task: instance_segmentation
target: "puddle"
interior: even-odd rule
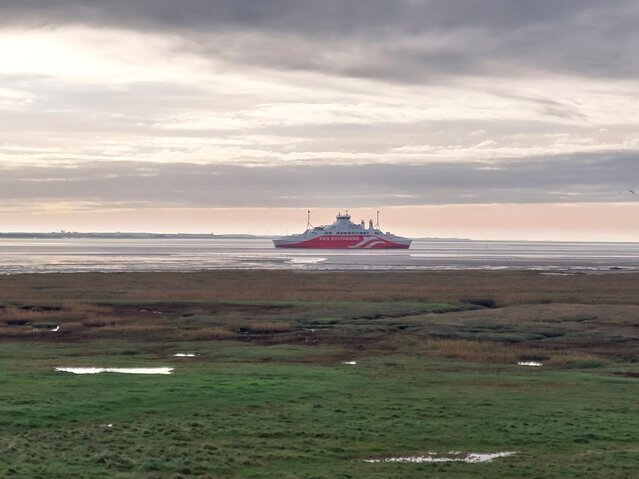
[[[292,258],[290,259],[290,263],[295,264],[316,264],[321,262],[326,261],[327,258],[321,257],[308,257],[304,258]]]
[[[519,366],[536,367],[540,367],[544,364],[540,362],[528,361],[521,361],[517,363]]]
[[[437,456],[436,453],[428,453],[427,455],[419,456],[392,457],[386,458],[382,458],[364,459],[363,462],[372,463],[428,463],[451,462],[480,463],[489,462],[497,458],[508,457],[517,453],[511,451],[488,453],[471,453],[463,454],[457,451],[451,451],[447,455]]]
[[[198,355],[194,353],[176,353],[172,355],[175,357],[195,357]]]
[[[168,367],[142,368],[107,368],[85,367],[56,367],[55,370],[59,372],[66,372],[76,374],[88,374],[111,373],[138,374],[144,374],[148,375],[155,374],[160,374],[164,375],[171,374],[174,368]]]
[[[348,365],[355,365],[358,363],[355,361],[344,361],[342,362],[341,363],[341,364]]]

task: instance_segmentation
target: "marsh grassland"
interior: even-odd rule
[[[635,478],[639,467],[639,274],[546,275],[536,272],[358,272],[216,271],[200,273],[78,274],[0,276],[0,477],[45,478],[427,478]],[[364,459],[436,454],[440,457],[457,457],[450,451],[486,453],[512,450],[516,454],[489,462],[371,463]],[[173,367],[171,375],[98,374],[85,376],[54,371],[55,367]],[[541,367],[517,366],[520,361],[544,363]],[[176,353],[197,354],[193,357],[175,357]]]

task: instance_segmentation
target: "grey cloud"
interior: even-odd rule
[[[639,4],[632,0],[566,0],[558,2],[554,0],[321,0],[184,0],[177,2],[170,0],[63,0],[52,2],[45,0],[4,0],[0,5],[0,21],[5,24],[50,27],[73,24],[84,24],[176,33],[188,40],[202,53],[225,57],[232,60],[280,69],[318,70],[345,75],[380,78],[398,81],[431,81],[453,74],[513,75],[547,71],[565,72],[603,77],[629,77],[639,73],[639,58],[635,53],[639,40]]]
[[[19,167],[2,170],[0,177],[0,200],[34,202],[60,201],[93,202],[106,205],[123,203],[199,207],[246,207],[255,206],[278,207],[357,207],[401,205],[485,203],[610,202],[635,201],[636,197],[627,190],[639,187],[639,165],[637,152],[600,154],[587,154],[547,158],[533,158],[516,162],[500,163],[497,168],[481,163],[402,165],[296,166],[248,167],[233,165],[159,164],[135,163],[102,163],[63,167]]]
[[[111,0],[107,2],[99,0],[3,0],[1,7],[5,13],[4,22],[19,24],[25,23],[47,25],[82,23],[130,25],[140,28],[175,29],[184,28],[205,30],[213,27],[234,29],[243,26],[263,29],[297,31],[307,34],[316,32],[351,35],[370,31],[389,32],[400,30],[409,33],[417,33],[433,28],[446,29],[482,25],[498,28],[522,27],[550,20],[562,21],[577,14],[592,11],[614,12],[615,8],[634,5],[631,0],[607,2],[602,9],[596,0],[537,0],[533,2],[513,0],[485,0],[478,2],[471,0],[324,0],[320,2],[313,0],[193,0]]]

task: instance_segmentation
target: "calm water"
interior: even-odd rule
[[[213,239],[209,240],[181,239],[126,240],[102,239],[61,239],[47,240],[13,239],[0,241],[0,274],[9,274],[33,272],[120,271],[191,271],[209,269],[294,269],[298,270],[351,269],[385,270],[390,269],[418,270],[423,269],[513,269],[568,270],[606,270],[620,268],[627,270],[639,269],[639,243],[578,243],[415,240],[410,250],[376,251],[276,250],[269,239]]]

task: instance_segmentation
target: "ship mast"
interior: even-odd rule
[[[311,229],[312,227],[310,220],[311,214],[310,208],[308,211],[307,209],[307,229]]]
[[[375,228],[378,229],[379,229],[379,216],[380,212],[381,211],[377,210],[376,215],[376,221]]]

